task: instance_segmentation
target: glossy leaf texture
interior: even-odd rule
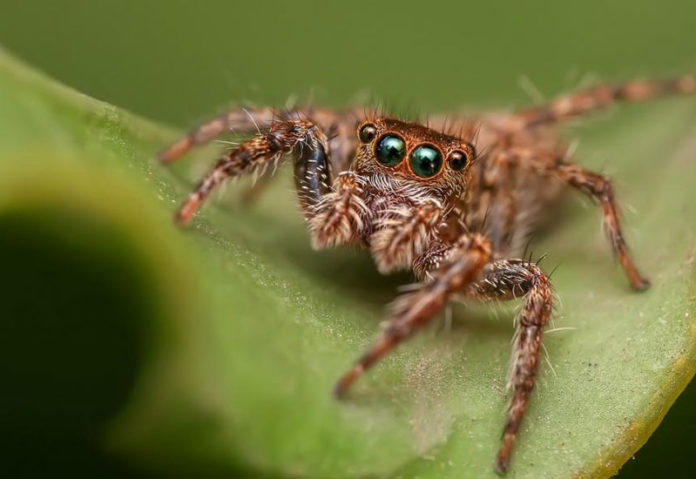
[[[65,458],[88,456],[97,471],[104,460],[131,470],[164,474],[201,473],[282,477],[494,477],[492,465],[502,426],[514,305],[456,305],[451,325],[441,320],[400,348],[357,384],[345,401],[332,398],[331,385],[374,338],[386,305],[410,276],[380,277],[366,254],[351,250],[312,252],[286,168],[253,207],[238,200],[244,183],[213,200],[188,230],[176,229],[171,220],[174,209],[223,145],[212,145],[169,169],[156,164],[153,153],[178,133],[62,87],[2,52],[0,62],[0,261],[5,267],[3,291],[11,315],[5,316],[1,342],[9,404],[24,412],[6,421],[9,432],[36,430],[60,443]],[[578,160],[615,178],[628,238],[637,261],[654,282],[651,291],[633,294],[611,256],[600,227],[597,207],[582,199],[568,202],[561,221],[531,244],[535,254],[549,253],[543,266],[553,274],[558,310],[546,336],[547,356],[511,467],[511,478],[608,477],[642,445],[695,372],[693,256],[696,245],[696,203],[692,196],[696,172],[696,118],[693,99],[673,99],[654,104],[628,107],[569,135],[582,137]],[[7,442],[10,451],[23,445],[22,439]]]

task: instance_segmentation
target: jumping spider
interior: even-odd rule
[[[592,199],[601,207],[603,223],[612,248],[633,290],[644,291],[650,285],[630,259],[619,222],[612,184],[607,178],[573,164],[553,127],[560,122],[608,107],[618,101],[640,101],[668,94],[696,94],[696,75],[661,82],[635,81],[617,87],[601,86],[559,98],[544,106],[525,110],[449,118],[449,129],[442,117],[431,118],[428,126],[353,110],[338,112],[315,108],[280,111],[269,108],[233,110],[198,127],[165,150],[159,158],[165,163],[173,162],[196,145],[206,142],[229,130],[255,136],[226,152],[190,195],[177,214],[178,223],[186,224],[209,194],[227,178],[274,169],[284,157],[292,157],[297,192],[315,250],[351,243],[369,250],[381,274],[410,268],[421,281],[417,289],[401,295],[391,306],[387,324],[377,341],[336,384],[335,393],[340,396],[369,368],[402,341],[431,321],[454,297],[477,301],[524,300],[517,319],[508,384],[512,392],[495,467],[500,474],[507,470],[513,446],[534,385],[539,364],[542,332],[552,313],[552,289],[547,275],[534,263],[521,258],[523,247],[533,225],[549,210],[567,184]]]

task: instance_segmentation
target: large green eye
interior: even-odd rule
[[[395,166],[402,160],[406,152],[406,146],[404,140],[395,135],[385,135],[379,142],[376,149],[376,156],[378,161],[385,166]]]
[[[417,175],[421,177],[426,178],[433,176],[439,172],[442,164],[442,158],[440,153],[435,147],[428,145],[421,145],[413,150],[410,157],[410,163],[412,171]]]

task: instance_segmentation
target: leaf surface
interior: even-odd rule
[[[505,374],[509,358],[514,304],[491,307],[456,305],[451,326],[441,321],[404,345],[360,381],[346,400],[337,402],[330,394],[334,381],[374,339],[385,306],[409,276],[380,277],[366,254],[350,250],[311,252],[287,172],[282,172],[256,206],[247,209],[237,199],[241,188],[234,187],[208,207],[188,231],[177,230],[169,221],[177,205],[216,155],[213,146],[169,169],[154,163],[153,153],[178,133],[62,87],[0,52],[0,228],[8,239],[3,262],[21,271],[17,246],[32,241],[32,250],[53,259],[69,250],[92,276],[103,278],[105,291],[119,291],[104,310],[121,312],[95,328],[104,311],[73,317],[70,328],[92,334],[102,375],[123,379],[103,384],[101,396],[72,390],[67,402],[105,404],[96,414],[100,448],[143,470],[184,474],[189,471],[278,476],[331,477],[380,476],[415,477],[494,477],[492,463],[503,422]],[[556,316],[545,337],[548,358],[521,432],[509,477],[605,477],[613,473],[641,446],[694,374],[693,261],[696,233],[696,204],[693,200],[693,182],[696,177],[696,120],[691,99],[626,109],[573,134],[584,140],[577,156],[583,165],[597,169],[606,163],[622,203],[627,236],[637,261],[654,282],[647,294],[632,293],[611,257],[594,205],[571,200],[560,224],[533,244],[534,253],[549,253],[544,268],[559,266],[552,277],[558,299]],[[56,302],[51,285],[78,276],[65,264],[50,277],[34,279],[45,288],[34,298]],[[33,317],[33,331],[48,331],[45,324],[67,311],[57,303],[54,316]],[[26,286],[7,282],[8,297],[26,298]],[[128,323],[119,347],[111,351],[113,328]],[[12,342],[23,345],[25,330],[16,330]],[[85,293],[85,308],[99,306]],[[66,361],[50,364],[59,375]]]

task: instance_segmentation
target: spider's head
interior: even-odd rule
[[[366,121],[358,126],[357,134],[360,142],[354,166],[357,173],[370,179],[370,184],[375,188],[385,193],[406,194],[410,196],[433,196],[444,202],[461,195],[466,185],[469,168],[476,155],[474,147],[471,143],[455,137],[438,132],[422,125],[389,118],[379,118]]]

